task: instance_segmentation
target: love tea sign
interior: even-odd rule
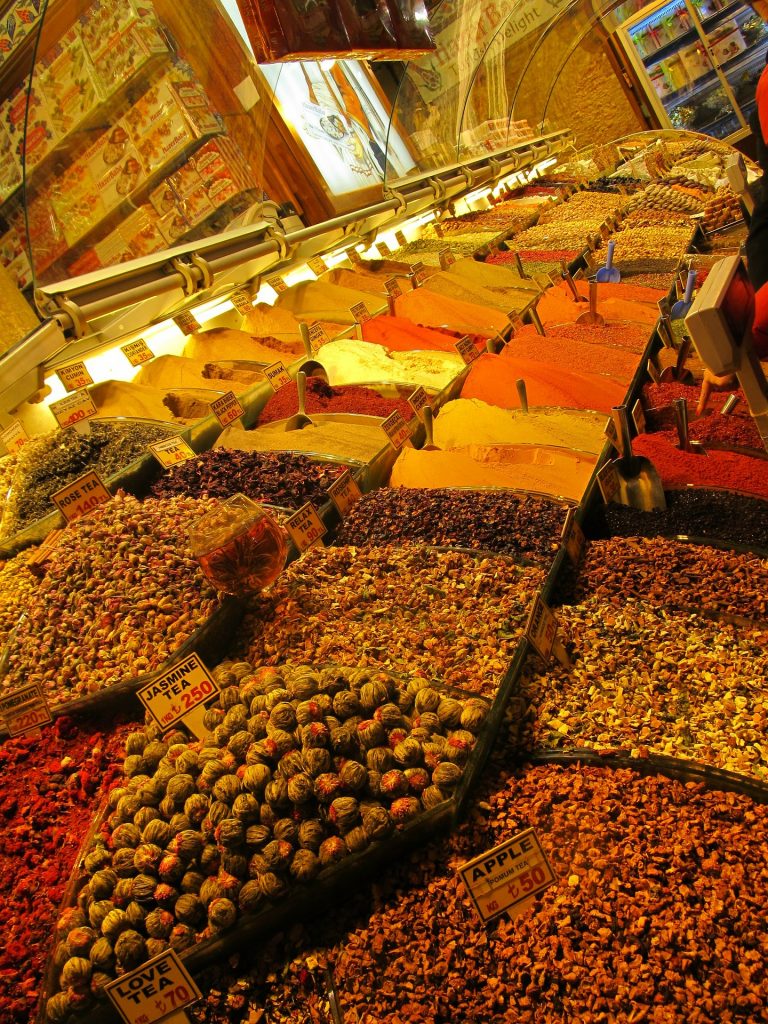
[[[159,954],[133,971],[104,986],[106,994],[119,1013],[125,1024],[154,1024],[182,1010],[203,996],[174,950],[170,949]]]

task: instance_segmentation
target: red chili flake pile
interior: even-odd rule
[[[645,410],[671,407],[675,399],[684,398],[688,404],[690,416],[697,406],[701,388],[697,385],[685,385],[677,382],[661,383],[657,384],[648,382],[644,385],[642,391],[642,403]],[[744,393],[737,388],[732,391],[712,393],[708,407],[715,413],[719,414],[724,404],[731,394],[736,394],[742,399],[729,415],[733,417],[748,418],[750,414]]]
[[[636,354],[643,354],[648,341],[649,331],[648,326],[626,323],[608,323],[604,326],[599,326],[571,323],[565,323],[546,327],[547,335],[561,339],[601,346],[610,346],[624,349]],[[592,368],[594,372],[605,372],[597,365]],[[529,330],[534,334],[535,328],[523,328],[523,332]]]
[[[765,447],[753,419],[742,416],[725,416],[715,413],[689,422],[689,437],[706,445],[712,444],[748,448],[765,452]],[[677,444],[678,436],[676,430],[663,432],[673,444]]]
[[[60,904],[81,845],[103,794],[121,774],[123,742],[130,725],[111,726],[109,733],[101,725],[85,725],[60,717],[37,738],[6,739],[0,746],[0,829],[4,838],[0,847],[0,896],[6,913],[5,939],[0,945],[0,1020],[5,1024],[28,1024],[33,1017]]]
[[[474,344],[486,352],[486,346],[487,336],[475,334],[467,334],[460,331],[450,329],[443,327],[436,327],[418,324],[417,326],[433,331],[437,333],[451,338],[460,339],[466,337]]]
[[[310,416],[314,413],[354,413],[385,418],[397,409],[407,421],[413,417],[413,411],[407,401],[383,397],[373,389],[352,385],[332,386],[318,378],[309,378],[306,383],[306,411]],[[259,417],[257,424],[261,425],[292,416],[298,410],[298,395],[295,381],[282,387],[267,403]]]
[[[650,458],[657,470],[665,488],[684,487],[689,484],[702,487],[723,488],[747,493],[768,499],[768,464],[765,460],[731,452],[710,450],[706,455],[688,453],[679,449],[662,434],[646,434],[638,435],[633,444],[635,454]]]

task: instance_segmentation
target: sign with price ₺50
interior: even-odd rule
[[[457,868],[463,883],[479,915],[484,923],[504,913],[514,916],[525,910],[532,897],[545,889],[555,881],[555,876],[533,828],[529,828]]]

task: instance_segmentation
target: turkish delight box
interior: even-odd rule
[[[52,50],[47,53],[36,68],[42,94],[55,129],[61,138],[75,131],[97,107],[101,101],[100,87],[87,55],[86,50],[79,33],[76,29],[70,29]]]

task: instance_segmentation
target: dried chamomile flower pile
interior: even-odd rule
[[[49,998],[47,1009],[50,1024],[63,1022],[71,1010],[86,1008],[108,981],[170,946],[180,951],[232,927],[241,916],[255,913],[284,896],[295,884],[312,882],[323,868],[390,836],[394,830],[449,799],[460,782],[489,708],[481,698],[456,699],[434,691],[423,679],[401,680],[384,671],[305,666],[256,668],[246,663],[225,663],[213,672],[222,692],[204,716],[209,738],[191,743],[182,731],[161,736],[152,724],[127,736],[123,784],[110,792],[107,818],[84,860],[85,874],[76,905],[65,911],[57,927],[58,944],[53,955],[60,990]]]

